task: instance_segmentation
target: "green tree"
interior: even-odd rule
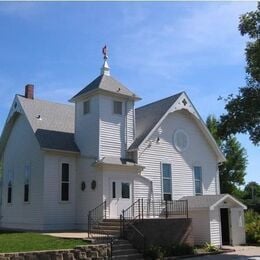
[[[244,198],[246,199],[250,199],[254,201],[259,200],[260,200],[260,185],[258,183],[254,182],[250,182],[245,186],[244,191]]]
[[[225,108],[227,113],[221,116],[220,134],[224,138],[230,135],[238,133],[248,133],[253,144],[258,145],[260,141],[260,3],[258,3],[257,10],[246,13],[240,17],[239,30],[242,36],[247,35],[250,41],[247,44],[245,51],[247,67],[246,68],[246,76],[247,86],[239,88],[239,91],[237,95],[230,95],[225,99],[226,103]]]
[[[216,141],[226,158],[226,161],[219,166],[220,186],[221,193],[229,193],[234,195],[238,195],[239,191],[238,186],[244,184],[244,177],[246,173],[247,158],[246,151],[239,142],[234,136],[230,136],[225,139],[222,138],[219,133],[220,125],[219,121],[213,116],[209,116],[206,121],[207,126],[209,130],[212,134]]]

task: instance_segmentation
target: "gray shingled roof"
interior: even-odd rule
[[[225,196],[228,194],[220,194],[218,195],[212,195],[194,196],[186,196],[181,198],[181,200],[188,200],[188,206],[190,209],[195,208],[208,208],[215,204],[217,202]]]
[[[135,110],[136,126],[136,137],[133,143],[129,148],[129,150],[135,149],[139,148],[138,147],[144,139],[151,131],[161,118],[176,101],[180,96],[183,92],[174,95],[166,98],[146,105],[139,108]]]
[[[27,118],[39,143],[42,148],[69,151],[75,152],[79,152],[78,148],[74,141],[74,106],[70,105],[62,104],[35,99],[28,99],[22,96],[18,96],[19,100]],[[40,119],[36,118],[40,115]]]
[[[100,75],[94,80],[79,92],[74,96],[72,97],[70,101],[74,101],[77,98],[82,95],[84,95],[95,90],[101,90],[110,92],[114,93],[118,95],[122,95],[126,96],[131,97],[136,100],[137,99],[141,99],[137,96],[126,87],[119,82],[111,76],[104,75]]]

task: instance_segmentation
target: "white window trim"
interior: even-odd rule
[[[85,100],[84,100],[82,104],[82,112],[84,116],[90,114],[91,112],[91,100],[89,99]],[[89,110],[86,114],[85,111],[85,102],[88,102],[89,104]]]
[[[26,162],[24,169],[24,177],[23,192],[23,200],[24,204],[30,204],[31,202],[31,162]],[[28,184],[29,190],[28,197],[28,201],[25,201],[24,198],[25,185],[26,183],[25,184],[26,176],[26,169],[27,165],[29,167],[28,170],[29,168]]]
[[[14,199],[13,195],[14,185],[14,173],[13,169],[9,169],[8,171],[7,182],[6,197],[6,201],[7,205],[12,206]],[[11,189],[12,187],[11,196],[11,202],[8,202],[8,194],[9,186],[9,182],[11,182]]]
[[[113,99],[112,102],[112,111],[113,115],[121,117],[124,115],[124,108],[123,103],[125,103],[121,100]],[[114,102],[121,102],[122,106],[122,113],[121,114],[115,113],[114,106]]]
[[[203,168],[201,164],[194,164],[192,169],[193,173],[193,182],[194,196],[200,196],[204,194],[203,185]],[[201,193],[196,194],[196,186],[195,171],[195,167],[200,167],[201,169]]]
[[[162,161],[160,164],[161,176],[161,197],[162,201],[164,201],[164,197],[163,182],[163,164],[169,164],[171,169],[171,193],[172,201],[173,199],[173,190],[172,175],[172,165],[170,161],[164,160],[166,161]]]
[[[70,204],[71,202],[71,163],[69,161],[63,160],[61,162],[60,160],[59,169],[59,184],[60,182],[59,187],[59,203],[64,204]],[[62,164],[68,164],[69,166],[69,181],[65,183],[68,183],[69,185],[69,199],[67,200],[62,200],[62,182],[63,184],[62,177]]]
[[[187,150],[190,144],[189,139],[189,137],[187,133],[184,129],[178,128],[180,129],[175,130],[173,134],[173,139],[172,137],[173,144],[177,151],[181,153]],[[177,141],[177,134],[179,133],[183,133],[186,137],[187,139],[187,143],[186,147],[185,147],[182,149],[176,145]]]

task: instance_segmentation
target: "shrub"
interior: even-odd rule
[[[246,235],[246,239],[248,243],[260,243],[260,214],[252,210],[248,210],[245,214],[245,225]]]
[[[204,246],[204,250],[207,252],[217,252],[218,250],[219,249],[215,246],[211,244],[206,242]]]
[[[146,250],[145,255],[146,257],[154,260],[155,259],[164,259],[164,257],[173,256],[190,255],[194,254],[194,248],[186,244],[173,244],[175,245],[167,246],[152,246]]]
[[[171,256],[177,256],[186,255],[190,255],[194,254],[194,248],[186,244],[176,244],[171,247]]]
[[[152,246],[145,251],[145,256],[152,259],[152,260],[159,259],[163,259],[164,255],[165,257],[165,252],[161,246]]]

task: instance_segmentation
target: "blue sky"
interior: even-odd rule
[[[3,126],[15,93],[23,94],[25,84],[30,83],[35,85],[35,94],[37,98],[50,100],[64,103],[98,75],[102,62],[101,49],[106,43],[109,47],[109,64],[111,68],[111,74],[144,99],[137,103],[137,107],[155,100],[163,98],[185,90],[204,119],[210,114],[218,116],[224,112],[224,101],[217,101],[218,96],[226,96],[231,93],[237,93],[238,87],[245,85],[245,63],[244,50],[247,39],[239,34],[238,28],[239,15],[245,12],[256,9],[256,2],[39,2],[0,2],[0,132]],[[239,139],[247,150],[248,156],[248,163],[246,181],[256,181],[260,183],[259,162],[260,155],[259,148],[252,145],[246,135],[238,135]]]

